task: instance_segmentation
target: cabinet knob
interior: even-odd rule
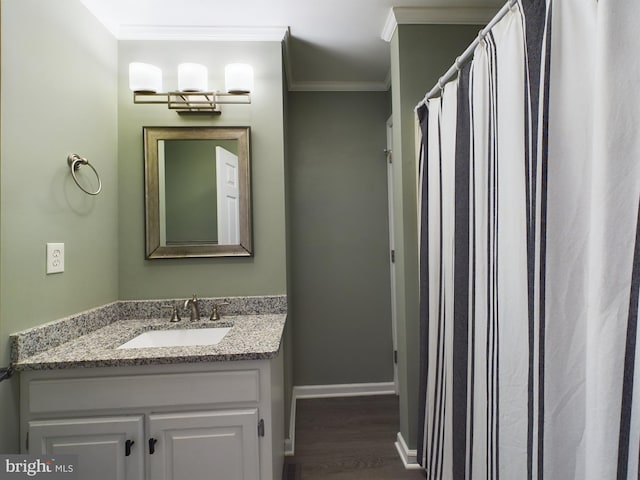
[[[135,443],[135,441],[131,440],[126,440],[125,445],[125,456],[130,456],[132,447]]]
[[[154,438],[150,438],[148,444],[149,442],[149,454],[154,454],[155,452],[155,444],[157,443],[157,439]]]

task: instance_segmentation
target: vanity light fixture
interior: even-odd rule
[[[162,74],[161,69],[151,64],[137,62],[129,64],[129,85],[131,90],[135,92],[136,91],[157,92],[162,90]]]
[[[194,63],[183,63],[178,66],[178,91],[162,92],[162,71],[157,67],[144,63],[134,62],[129,65],[129,86],[133,93],[134,104],[165,104],[169,109],[176,110],[178,114],[191,113],[201,113],[217,115],[221,113],[217,106],[221,104],[250,104],[253,87],[253,70],[251,66],[246,64],[229,64],[225,69],[225,78],[226,92],[211,91],[208,87],[208,72],[206,66]]]
[[[208,91],[208,71],[206,66],[195,63],[182,63],[178,65],[178,90],[181,92],[204,92]]]
[[[235,94],[247,94],[253,90],[253,69],[249,64],[236,63],[232,64],[226,65],[225,70],[225,87],[227,92]]]

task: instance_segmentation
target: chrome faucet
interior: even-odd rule
[[[191,299],[187,299],[184,304],[185,309],[189,308],[190,317],[190,321],[200,321],[200,314],[198,300],[197,296],[194,294]]]

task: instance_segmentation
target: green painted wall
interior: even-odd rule
[[[383,151],[385,147],[385,122],[391,112],[387,92],[356,93],[346,92],[291,92],[288,99],[288,177],[291,238],[292,297],[293,379],[295,385],[334,384],[393,381],[390,297],[386,163]]]
[[[203,296],[286,294],[284,150],[284,132],[281,42],[122,41],[119,45],[118,145],[120,200],[119,218],[120,272],[120,299],[131,299],[187,297],[193,293]],[[143,157],[142,126],[251,126],[251,147],[253,210],[254,256],[250,258],[144,260]],[[222,105],[222,116],[182,116],[160,105],[134,105],[128,86],[128,64],[133,61],[143,61],[159,66],[164,72],[164,89],[177,89],[177,64],[187,61],[205,64],[209,70],[210,88],[224,90],[224,65],[233,62],[249,62],[254,68],[256,85],[250,106]]]
[[[117,42],[77,0],[1,0],[1,49],[0,244],[0,366],[9,363],[8,334],[116,300],[118,296],[118,215],[117,142]],[[11,381],[0,382],[0,452],[18,452],[17,396],[18,382],[15,376]],[[72,152],[86,156],[98,170],[103,183],[103,191],[98,197],[90,197],[78,190],[71,177],[65,159]],[[47,242],[65,242],[65,273],[45,275],[45,246]]]
[[[415,148],[415,106],[474,39],[481,26],[441,25],[399,25],[391,41],[391,66],[393,122],[394,207],[397,281],[396,298],[398,321],[398,335],[400,399],[400,426],[403,437],[411,450],[417,447],[418,392],[419,358],[419,315],[417,217],[417,176]]]
[[[172,140],[164,141],[165,199],[166,239],[168,243],[200,242],[216,243],[218,238],[217,229],[216,145],[214,140]]]
[[[164,140],[165,196],[166,243],[218,243],[218,217],[216,157],[216,147],[221,147],[237,156],[238,150],[238,140]]]

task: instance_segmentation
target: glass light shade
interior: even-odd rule
[[[236,93],[234,94],[247,93],[253,91],[254,86],[253,69],[249,64],[233,63],[235,64],[230,64],[225,67],[225,88],[228,93]]]
[[[208,71],[206,66],[194,63],[183,63],[178,65],[178,88],[180,91],[191,92],[201,92],[208,91]]]
[[[129,86],[132,91],[137,92],[151,92],[156,93],[162,91],[162,72],[160,68],[150,64],[137,62],[129,63]]]

